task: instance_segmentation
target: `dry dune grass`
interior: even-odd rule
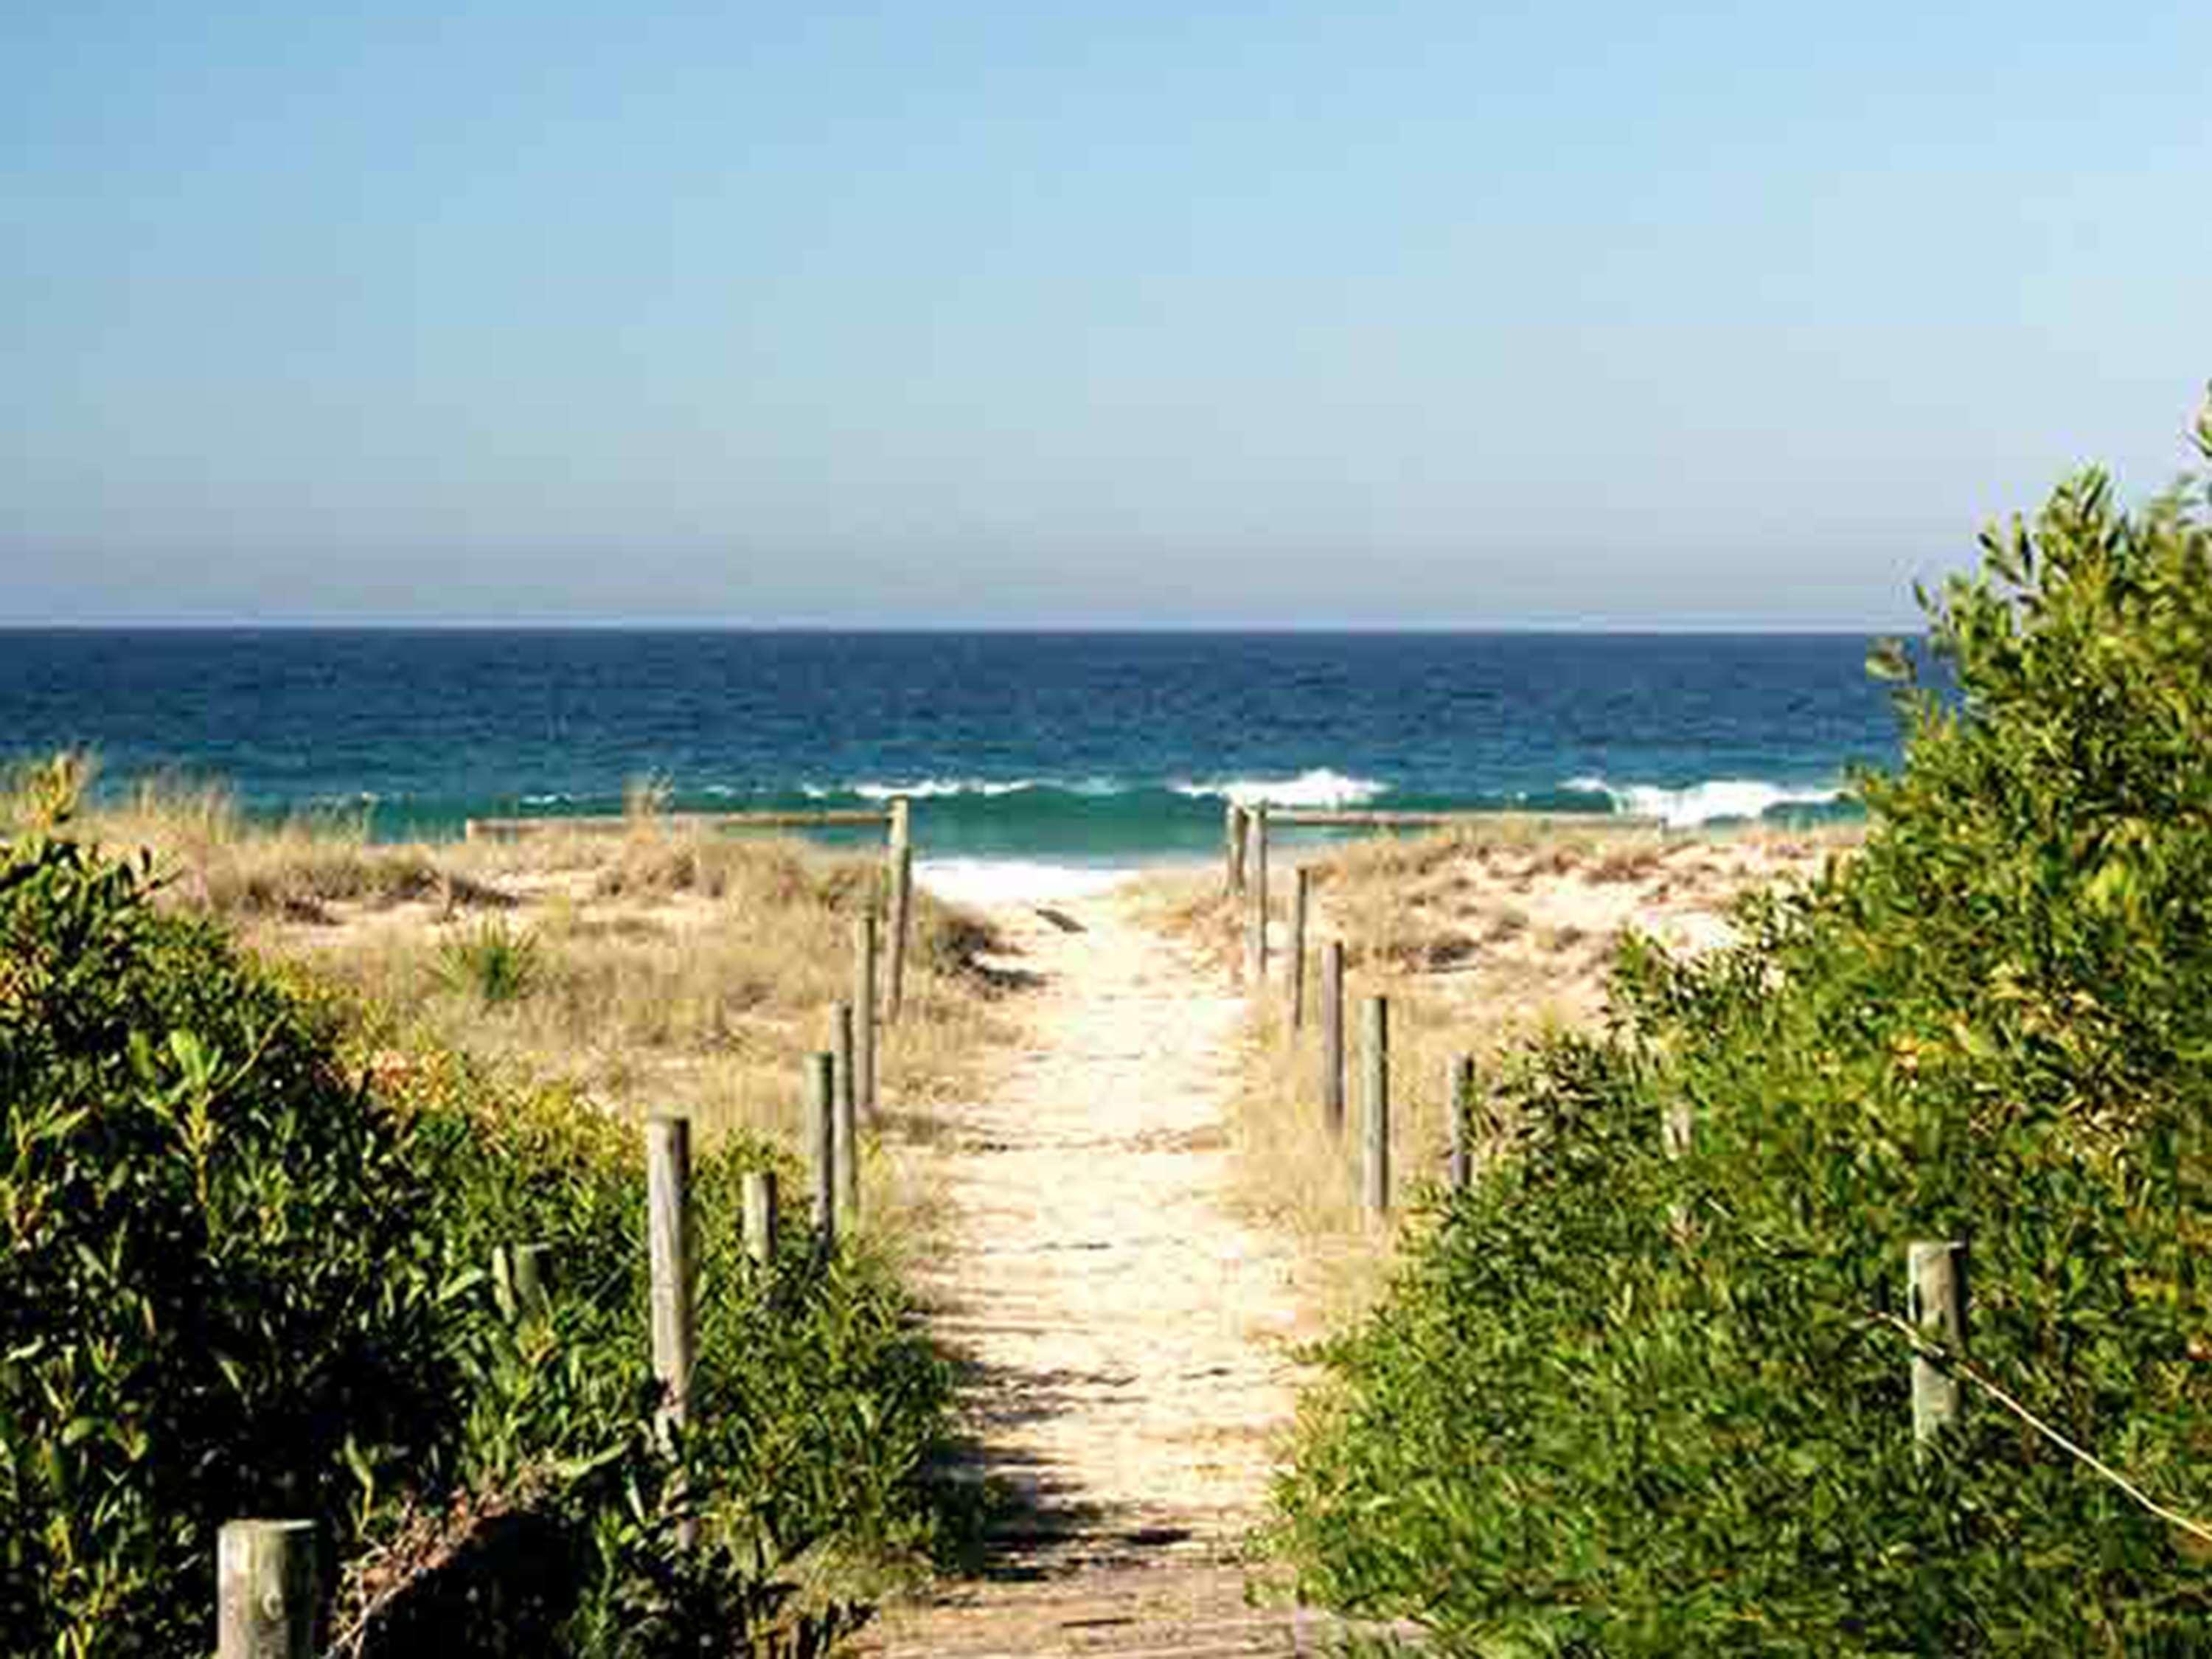
[[[1795,831],[1755,826],[1691,835],[1650,827],[1578,826],[1502,818],[1439,834],[1278,848],[1272,872],[1269,982],[1248,1016],[1235,1121],[1243,1201],[1255,1215],[1298,1235],[1322,1263],[1328,1297],[1344,1312],[1378,1287],[1389,1233],[1370,1223],[1359,1206],[1360,1050],[1364,1000],[1379,994],[1389,1001],[1393,1184],[1401,1218],[1414,1188],[1442,1179],[1447,1159],[1450,1067],[1461,1054],[1474,1056],[1478,1081],[1502,1053],[1549,1028],[1583,1026],[1603,1018],[1608,963],[1621,932],[1632,927],[1675,951],[1705,950],[1729,936],[1728,908],[1746,890],[1806,877],[1856,839],[1848,826]],[[1155,878],[1145,896],[1152,920],[1204,947],[1225,976],[1241,971],[1244,902],[1225,897],[1218,873]],[[1328,1133],[1323,1115],[1319,1005],[1321,946],[1334,939],[1345,945],[1347,1121],[1340,1143]],[[1304,1027],[1290,1029],[1285,967],[1292,870],[1302,862],[1310,881]]]
[[[173,876],[173,898],[236,920],[288,915],[301,921],[318,921],[324,906],[349,902],[386,905],[449,895],[456,903],[497,906],[503,897],[466,878],[442,871],[429,848],[416,846],[372,845],[362,814],[340,812],[304,814],[277,823],[250,823],[227,787],[205,782],[150,781],[139,784],[125,799],[78,815],[80,831],[111,845],[154,848]],[[23,801],[32,791],[20,776],[9,793],[17,805],[0,817],[37,816]],[[76,775],[66,788],[81,793],[92,781],[92,764],[76,761]]]
[[[264,956],[300,963],[366,995],[392,1065],[422,1040],[520,1066],[538,1077],[569,1082],[613,1111],[685,1111],[708,1137],[738,1129],[799,1146],[807,1054],[830,1047],[835,1004],[853,995],[853,921],[881,890],[881,860],[777,839],[714,836],[641,810],[619,833],[535,836],[510,842],[433,845],[374,845],[358,819],[318,817],[272,825],[250,820],[220,787],[150,784],[118,802],[78,811],[67,831],[115,848],[148,848],[167,879],[161,902],[220,916]],[[917,890],[901,1018],[883,1031],[878,1058],[886,1128],[918,1128],[923,1108],[969,1085],[987,1049],[1011,1037],[992,976],[976,960],[996,945],[984,924]],[[89,769],[68,780],[22,772],[0,799],[0,828],[52,814],[47,794],[81,795]],[[912,1215],[920,1199],[910,1194],[882,1208]]]

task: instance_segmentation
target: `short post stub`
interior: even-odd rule
[[[877,987],[878,921],[872,908],[856,917],[854,925],[854,1075],[856,1107],[860,1112],[872,1117],[878,1104],[875,1091],[878,1033]]]
[[[696,1351],[696,1325],[693,1304],[693,1238],[690,1215],[690,1124],[688,1117],[663,1115],[649,1118],[646,1125],[652,1352],[653,1372],[663,1390],[656,1422],[665,1440],[672,1438],[673,1430],[687,1422]]]
[[[1346,1116],[1345,995],[1345,959],[1343,941],[1331,939],[1322,950],[1320,1017],[1322,1024],[1321,1096],[1325,1124],[1333,1136],[1341,1137]]]
[[[318,1526],[313,1521],[301,1519],[237,1519],[222,1523],[217,1538],[218,1659],[311,1659],[322,1651],[322,1594]]]
[[[745,1245],[749,1260],[763,1269],[774,1264],[778,1245],[777,1177],[773,1170],[748,1170],[744,1177],[743,1197]]]
[[[1225,891],[1232,896],[1244,890],[1244,865],[1245,851],[1243,808],[1233,800],[1224,805],[1224,836]]]
[[[1447,1179],[1450,1192],[1466,1192],[1471,1183],[1473,1155],[1471,1116],[1475,1061],[1471,1054],[1463,1054],[1454,1056],[1449,1066],[1446,1099],[1449,1134]]]
[[[838,1189],[834,1066],[833,1057],[826,1052],[811,1054],[807,1064],[809,1085],[805,1133],[811,1189],[811,1216],[813,1225],[825,1242],[834,1237],[836,1228]]]
[[[1389,1207],[1389,1009],[1387,999],[1378,995],[1365,1000],[1364,1055],[1364,1069],[1363,1195],[1364,1207],[1372,1217],[1385,1214]]]
[[[1246,873],[1249,892],[1246,963],[1249,987],[1254,997],[1264,999],[1267,955],[1268,892],[1267,809],[1262,803],[1248,810],[1245,817],[1248,846]]]
[[[1294,1032],[1302,1029],[1304,1018],[1305,945],[1310,901],[1310,870],[1302,864],[1295,868],[1285,973],[1289,1027]]]
[[[530,1243],[515,1246],[511,1254],[512,1285],[518,1318],[541,1320],[550,1316],[554,1281],[554,1248],[544,1243]]]
[[[1662,1121],[1662,1143],[1663,1153],[1671,1162],[1686,1158],[1692,1147],[1694,1128],[1692,1109],[1688,1100],[1678,1098],[1668,1102],[1663,1109]],[[1668,1203],[1668,1227],[1677,1243],[1686,1249],[1694,1242],[1688,1206],[1678,1200]]]
[[[1954,1241],[1913,1241],[1908,1249],[1908,1319],[1925,1337],[1953,1354],[1962,1354],[1966,1345],[1966,1243]],[[1924,1458],[1938,1438],[1959,1422],[1962,1401],[1961,1382],[1940,1362],[1917,1351],[1912,1359],[1911,1401],[1916,1455]]]

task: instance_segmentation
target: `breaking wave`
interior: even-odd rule
[[[1263,805],[1285,807],[1342,808],[1366,805],[1389,792],[1390,785],[1378,781],[1355,777],[1324,768],[1310,769],[1286,779],[1235,778],[1209,782],[1180,783],[1171,786],[1176,793],[1188,797],[1214,797],[1243,806]]]
[[[1571,777],[1560,787],[1567,792],[1604,795],[1619,813],[1656,819],[1671,827],[1687,827],[1727,820],[1757,820],[1776,809],[1796,805],[1826,805],[1843,799],[1840,788],[1780,785],[1756,779],[1715,779],[1678,788],[1638,784],[1615,785],[1599,776]]]

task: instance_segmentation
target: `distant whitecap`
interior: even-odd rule
[[[1234,778],[1215,781],[1179,783],[1172,786],[1175,793],[1188,797],[1215,797],[1244,806],[1264,805],[1288,807],[1344,808],[1368,804],[1389,791],[1389,785],[1322,768],[1310,769],[1285,779]]]
[[[1756,820],[1780,806],[1828,805],[1843,798],[1840,788],[1779,785],[1761,780],[1715,779],[1678,788],[1638,784],[1615,785],[1601,777],[1584,775],[1568,779],[1560,787],[1570,793],[1604,794],[1619,813],[1656,819],[1670,827],[1689,827],[1727,820]]]

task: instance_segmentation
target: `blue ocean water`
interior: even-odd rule
[[[1224,798],[1310,804],[1652,812],[1677,823],[1850,811],[1836,796],[1851,763],[1893,764],[1899,735],[1886,696],[1864,674],[1865,636],[1571,634],[1103,634],[199,629],[0,631],[0,757],[88,744],[99,751],[108,789],[163,771],[222,780],[255,812],[361,810],[379,837],[454,835],[468,815],[617,811],[629,781],[658,774],[690,808],[854,804],[910,792],[924,854],[1119,861],[1203,851],[1217,844]]]

